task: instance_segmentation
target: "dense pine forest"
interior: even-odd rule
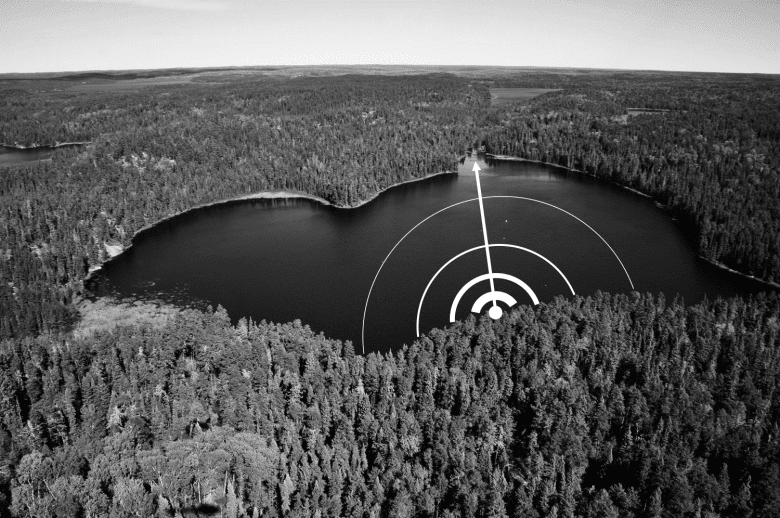
[[[519,309],[499,321],[469,319],[390,355],[356,355],[351,344],[329,340],[297,323],[278,325],[242,321],[234,328],[225,312],[185,313],[161,329],[140,325],[78,340],[46,337],[5,342],[0,353],[1,408],[0,463],[6,516],[164,516],[221,510],[222,516],[418,517],[776,517],[780,512],[780,301],[777,297],[721,301],[688,308],[651,297],[599,296]]]
[[[545,70],[494,72],[463,70],[454,73],[282,77],[274,74],[213,75],[180,84],[140,87],[136,90],[68,89],[88,77],[0,81],[0,143],[25,146],[89,140],[90,145],[56,150],[52,160],[0,168],[0,517],[204,516],[429,517],[771,517],[780,515],[780,402],[774,388],[780,379],[780,300],[777,295],[712,301],[689,307],[649,296],[595,296],[520,308],[499,321],[469,319],[386,355],[357,356],[352,345],[318,335],[300,323],[232,322],[225,312],[184,312],[164,325],[141,323],[76,338],[70,331],[80,317],[73,304],[83,295],[83,280],[119,246],[128,247],[137,231],[191,207],[266,190],[298,191],[344,206],[356,205],[398,182],[449,170],[473,143],[491,152],[558,164],[636,189],[663,203],[682,224],[703,257],[766,280],[780,283],[780,79],[774,76]],[[492,106],[492,87],[557,89],[534,98]]]

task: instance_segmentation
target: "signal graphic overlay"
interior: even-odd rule
[[[557,266],[548,259],[535,251],[515,245],[505,244],[493,244],[486,247],[480,246],[462,252],[445,263],[430,280],[423,293],[418,306],[416,324],[416,334],[420,337],[420,315],[425,297],[430,287],[441,272],[453,262],[467,254],[483,248],[500,247],[512,248],[527,252],[540,258],[553,267],[566,283],[572,295],[576,294],[570,282]],[[528,294],[535,305],[539,303],[538,297],[526,283],[515,277],[504,273],[489,273],[478,276],[471,280],[462,287],[454,299],[450,309],[450,322],[455,322],[455,314],[459,303],[464,294],[472,287],[482,281],[490,279],[505,279],[519,286]],[[495,301],[501,301],[511,307],[516,304],[515,298],[503,292],[494,291],[482,294],[472,306],[472,312],[480,314],[487,303],[494,302],[492,307],[498,307]],[[489,312],[489,316],[495,320],[502,316],[503,310],[499,307],[500,312],[495,316]]]
[[[479,173],[481,169],[475,161],[472,170],[475,175],[477,190],[477,197],[452,204],[428,216],[414,226],[396,243],[382,262],[374,278],[368,293],[364,309],[361,336],[363,352],[365,353],[365,340],[366,316],[371,295],[380,273],[390,257],[402,242],[420,226],[434,217],[457,206],[476,201],[479,207],[483,245],[478,246],[462,251],[444,263],[429,280],[420,297],[416,313],[415,336],[421,336],[420,321],[424,303],[430,289],[441,273],[456,261],[474,252],[484,249],[487,273],[482,273],[472,278],[460,288],[449,306],[448,318],[449,322],[455,322],[459,305],[468,291],[478,285],[487,283],[490,288],[477,297],[470,307],[472,313],[482,314],[487,307],[488,316],[494,320],[501,319],[505,310],[515,306],[518,302],[515,295],[496,288],[496,281],[502,281],[506,285],[517,289],[535,305],[539,303],[539,298],[527,279],[523,280],[517,276],[501,272],[494,272],[491,251],[509,250],[517,251],[540,259],[555,271],[572,295],[576,294],[571,282],[559,267],[542,254],[529,248],[509,243],[489,243],[483,199],[514,199],[536,203],[556,210],[577,221],[598,237],[609,250],[619,264],[632,290],[634,285],[622,261],[615,251],[601,235],[583,220],[562,208],[546,202],[527,197],[504,195],[483,197]]]

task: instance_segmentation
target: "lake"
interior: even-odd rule
[[[414,340],[418,329],[423,333],[469,315],[473,308],[485,313],[494,304],[507,311],[510,305],[549,301],[557,296],[590,295],[599,290],[614,293],[640,292],[663,293],[670,302],[678,293],[689,304],[720,295],[747,294],[771,289],[765,285],[728,272],[697,258],[681,229],[654,202],[606,182],[540,163],[480,161],[485,220],[494,284],[491,288],[479,207],[477,193],[472,160],[467,158],[456,173],[394,187],[358,209],[340,209],[304,199],[249,200],[218,205],[182,214],[136,236],[129,250],[105,264],[86,284],[92,295],[165,302],[185,307],[223,306],[234,321],[242,317],[279,322],[299,320],[329,337],[353,341],[357,351],[385,351]]]
[[[51,159],[52,155],[59,149],[81,146],[83,144],[65,144],[57,147],[46,146],[42,146],[30,148],[18,148],[0,145],[0,167],[20,165],[26,163],[47,160]]]

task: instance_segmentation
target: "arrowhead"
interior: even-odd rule
[[[475,162],[472,169],[473,172],[477,172],[481,170],[477,162]]]

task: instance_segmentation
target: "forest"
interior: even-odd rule
[[[58,77],[56,91],[35,90],[26,83],[0,83],[0,142],[25,146],[89,140],[89,146],[59,149],[51,160],[0,169],[0,517],[68,517],[209,515],[237,516],[624,517],[780,517],[780,408],[774,386],[780,378],[780,302],[777,295],[710,301],[691,307],[648,295],[600,295],[520,308],[499,321],[468,319],[385,355],[356,356],[353,346],[314,333],[302,323],[247,322],[220,309],[204,313],[186,311],[163,326],[140,323],[76,338],[72,333],[85,277],[109,258],[111,248],[129,246],[135,233],[191,207],[265,190],[302,191],[350,207],[401,181],[448,170],[476,142],[492,153],[554,163],[636,189],[661,203],[679,220],[703,257],[768,281],[780,283],[780,79],[774,76],[590,71],[569,73],[529,70],[492,76],[479,74],[357,75],[287,78],[260,74],[126,91],[68,91]],[[531,99],[491,107],[491,87],[559,89]]]
[[[486,131],[485,142],[493,152],[549,162],[575,169],[636,189],[663,204],[687,226],[702,256],[765,280],[777,282],[780,278],[780,166],[780,96],[777,78],[716,76],[700,81],[669,74],[644,82],[616,74],[614,88],[605,80],[586,82],[544,96],[534,102],[504,113],[499,123]],[[635,115],[626,114],[629,107],[667,111]],[[541,79],[515,83],[524,86],[543,86],[547,81]]]
[[[602,294],[517,309],[501,320],[472,317],[390,354],[356,355],[352,344],[327,339],[298,322],[283,325],[242,321],[233,327],[224,309],[209,313],[185,312],[162,328],[139,324],[77,340],[50,336],[4,342],[0,355],[1,409],[0,482],[7,516],[192,516],[220,510],[222,516],[490,517],[777,517],[780,513],[780,328],[778,296],[724,300],[689,307],[636,293],[631,296]]]

